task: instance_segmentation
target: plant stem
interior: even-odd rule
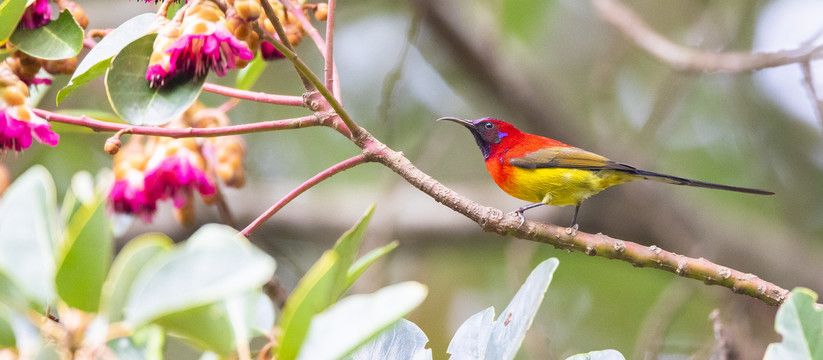
[[[290,106],[305,106],[302,96],[277,95],[260,92],[256,92],[228,87],[211,83],[204,83],[203,88],[204,91],[210,92],[230,97],[258,102]]]

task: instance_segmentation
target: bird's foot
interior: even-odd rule
[[[579,224],[575,224],[570,227],[566,228],[566,231],[567,235],[574,236],[576,236],[578,228],[579,228]]]
[[[525,219],[523,215],[523,211],[522,211],[518,209],[518,210],[507,213],[509,215],[511,215],[516,214],[520,220],[518,227],[523,225],[525,220]]]

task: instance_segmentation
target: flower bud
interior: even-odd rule
[[[112,155],[116,155],[119,151],[122,145],[122,143],[118,135],[116,135],[107,139],[104,146],[104,150],[109,154]]]
[[[88,26],[89,20],[83,8],[76,3],[72,1],[68,0],[58,0],[58,6],[60,10],[68,9],[72,15],[74,19],[78,24],[81,28],[85,30]]]
[[[259,0],[234,0],[232,5],[239,16],[243,19],[247,21],[255,21],[260,17],[261,13],[261,6]]]
[[[61,74],[69,75],[74,73],[78,65],[78,61],[76,56],[71,58],[58,60],[51,60],[42,62],[43,69],[49,73],[54,75]]]
[[[240,136],[233,136],[219,137],[215,139],[216,174],[227,186],[237,188],[243,187],[245,183],[245,173],[243,164],[246,150],[244,141]]]
[[[319,21],[325,21],[327,20],[328,12],[328,4],[326,3],[318,3],[314,11],[314,17]]]

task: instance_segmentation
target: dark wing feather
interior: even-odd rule
[[[515,166],[528,169],[549,168],[561,168],[591,170],[618,170],[633,173],[637,170],[633,167],[628,165],[615,162],[597,154],[574,147],[551,147],[538,150],[528,154],[520,158],[513,159],[509,162]]]

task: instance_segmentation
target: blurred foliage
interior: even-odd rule
[[[639,183],[608,190],[581,207],[581,229],[664,248],[750,272],[787,288],[802,285],[821,291],[823,214],[821,126],[796,117],[770,100],[755,73],[678,73],[636,47],[596,16],[589,2],[524,0],[370,1],[338,4],[335,56],[340,72],[344,104],[355,120],[395,149],[404,151],[418,167],[457,191],[487,205],[510,210],[523,204],[500,191],[487,175],[472,140],[459,130],[432,122],[441,115],[474,118],[497,115],[528,131],[551,137],[645,169],[709,181],[769,189],[778,195],[759,197]],[[371,290],[399,281],[413,280],[429,285],[430,296],[410,318],[428,334],[433,352],[443,354],[460,321],[491,304],[502,304],[517,282],[538,260],[555,255],[564,265],[555,275],[553,289],[524,344],[520,358],[564,357],[592,349],[613,348],[624,354],[706,354],[714,340],[708,314],[716,307],[741,358],[759,358],[778,335],[762,330],[771,327],[776,310],[719,288],[709,287],[657,271],[635,269],[626,264],[551,249],[546,246],[482,233],[480,228],[417,192],[381,166],[367,165],[354,168],[309,191],[254,233],[251,240],[278,257],[278,276],[291,288],[327,246],[314,239],[331,238],[353,220],[361,209],[376,201],[383,211],[375,216],[373,228],[380,238],[400,240],[390,262],[354,286]],[[327,129],[312,129],[247,135],[249,186],[227,197],[239,223],[244,225],[297,184],[358,151],[347,140]],[[625,2],[656,30],[675,42],[711,51],[750,51],[759,19],[774,1],[736,0],[717,2],[635,0]],[[3,162],[16,177],[33,164],[44,164],[54,175],[57,189],[67,189],[75,172],[111,166],[111,158],[101,150],[107,136],[60,128],[61,140],[58,151],[36,146],[17,156],[5,155]],[[84,1],[93,28],[111,28],[151,7],[139,2]],[[289,63],[270,63],[252,90],[298,95],[303,89]],[[235,124],[305,115],[304,109],[245,103],[228,112]],[[65,99],[57,109],[110,109],[99,78]],[[172,221],[138,226],[123,238],[158,229],[182,240],[193,230],[180,230]],[[568,218],[570,208],[547,208],[528,216],[554,222]],[[323,61],[307,40],[296,49],[317,72]],[[68,78],[58,76],[41,105],[46,108]],[[200,96],[211,107],[226,100],[212,93]],[[397,82],[386,81],[387,74],[400,72]],[[456,37],[469,47],[459,48],[448,36]],[[230,86],[234,79],[207,79]],[[385,245],[366,239],[367,249]],[[677,299],[669,308],[659,300]],[[215,221],[213,212],[199,222]],[[437,15],[449,26],[437,26]]]

